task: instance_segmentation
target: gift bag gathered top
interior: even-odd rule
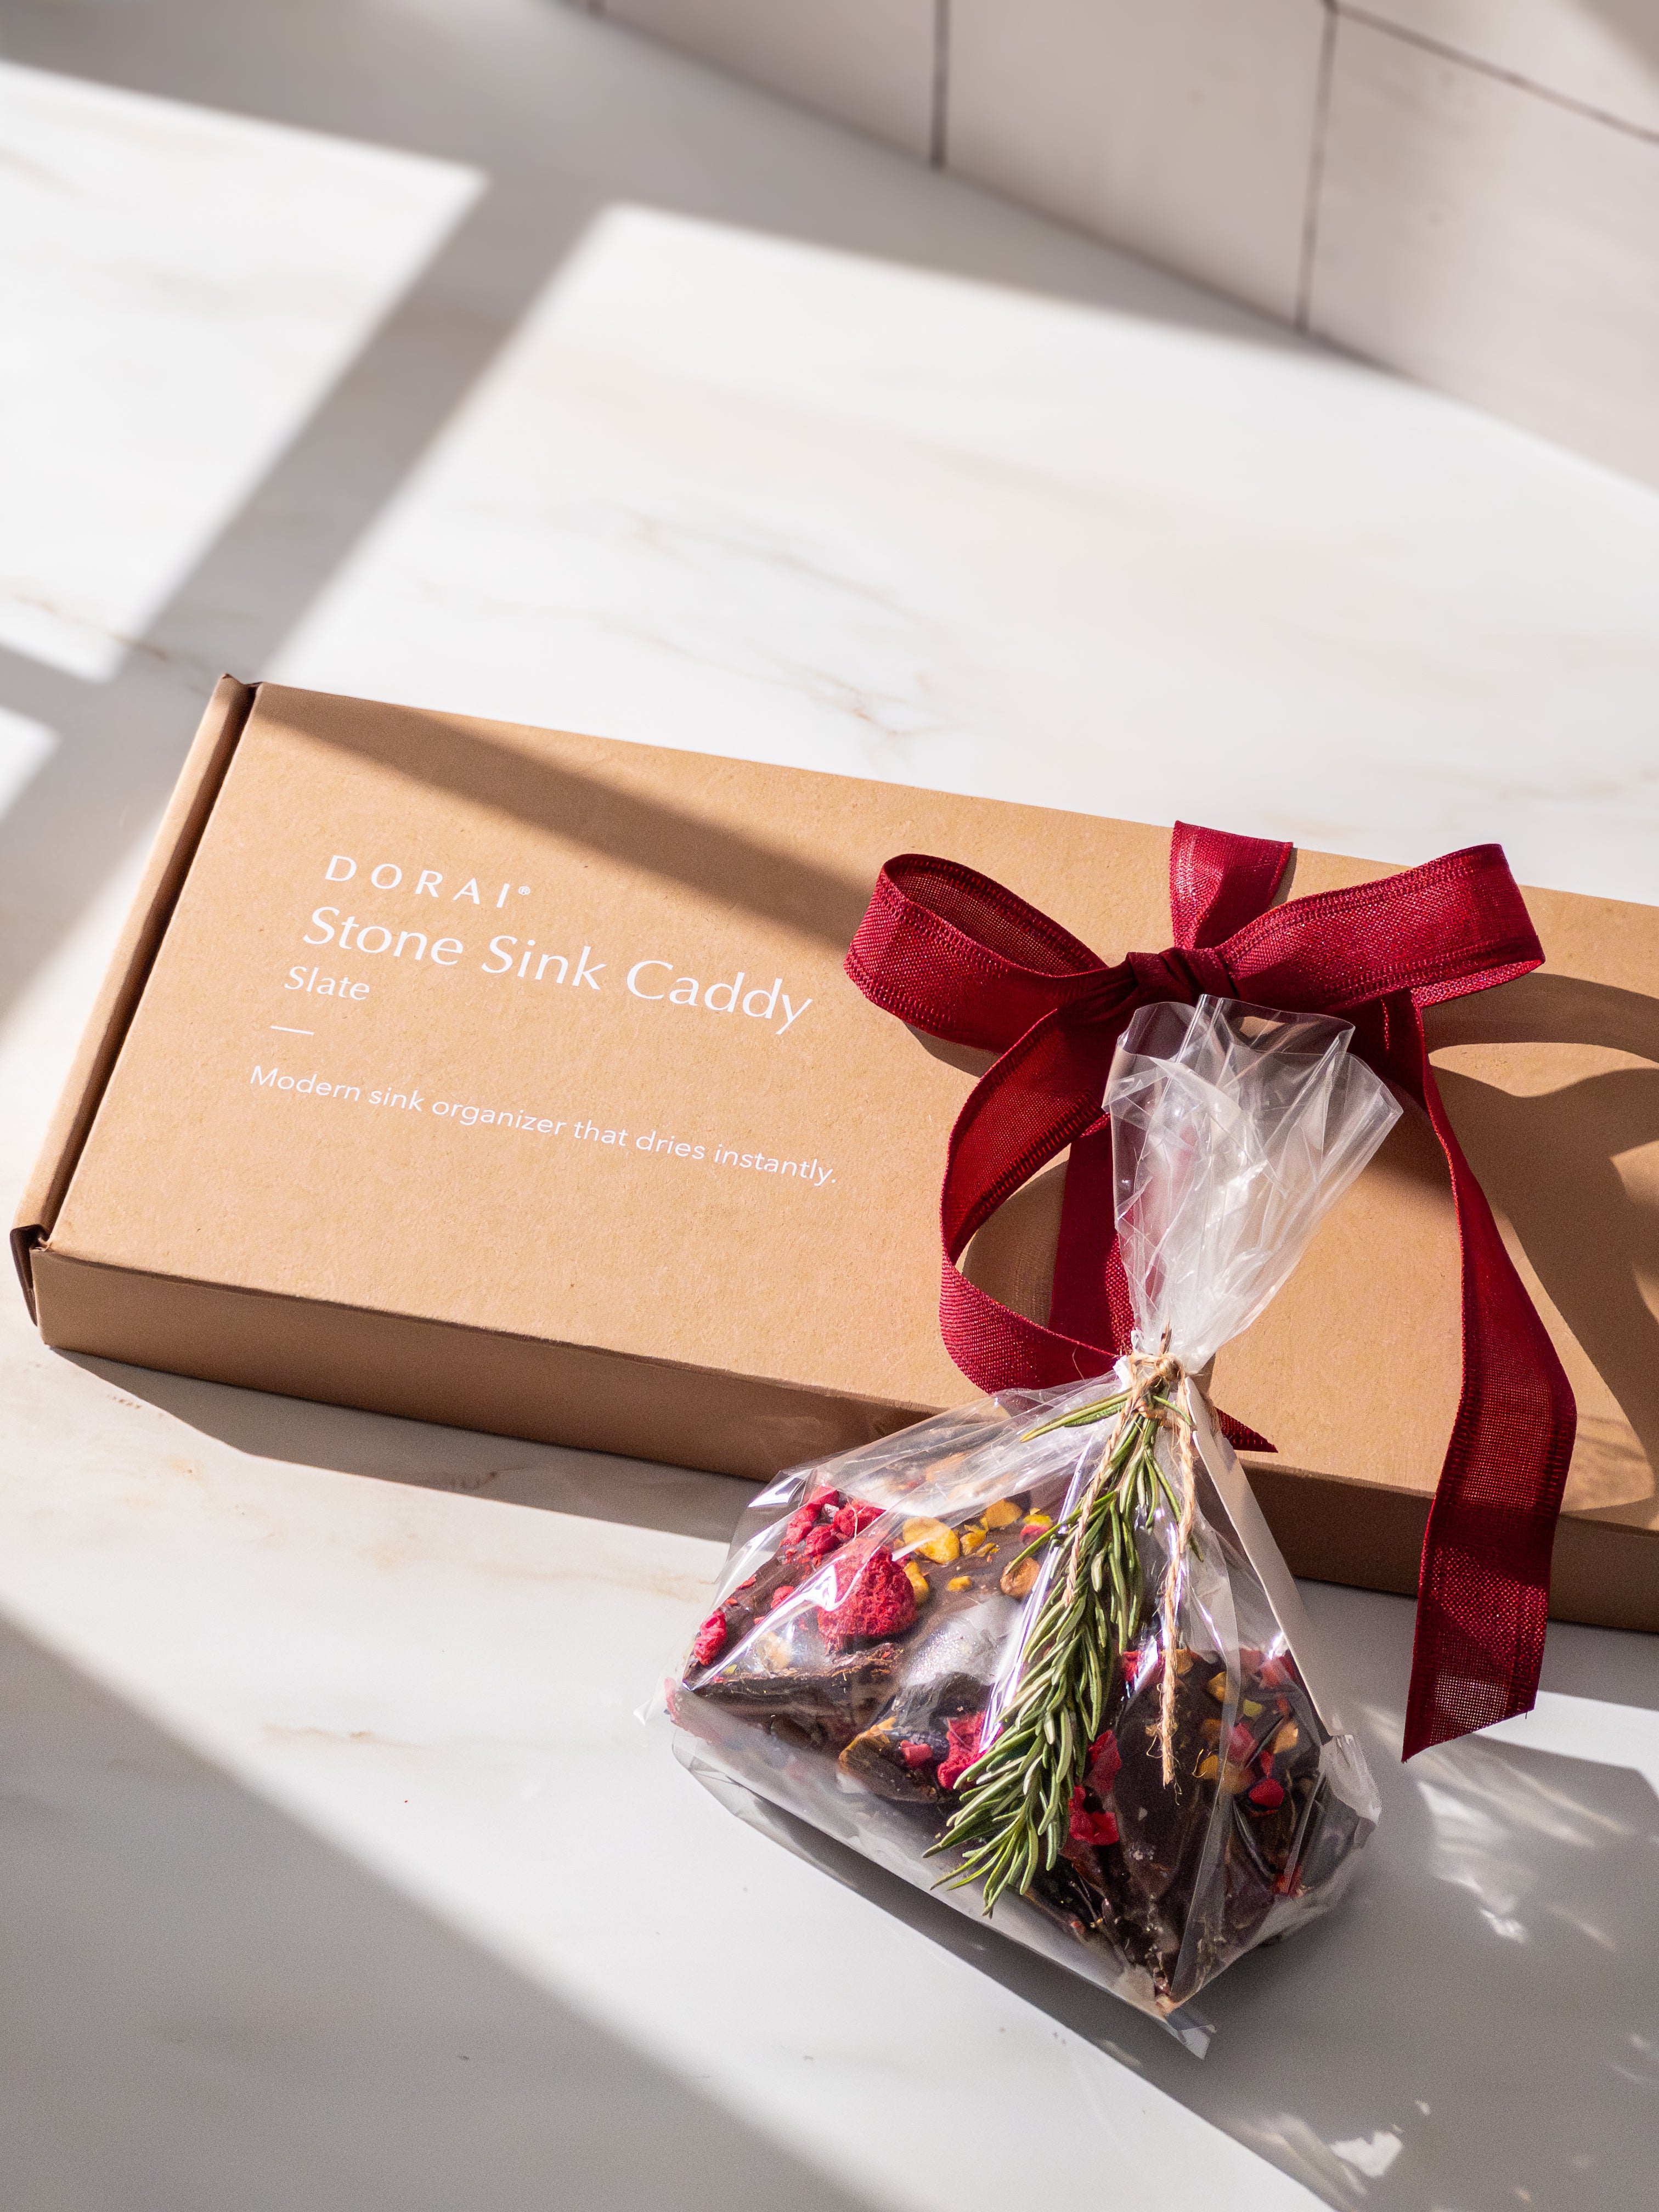
[[[1232,1960],[1329,1905],[1377,1817],[1375,1788],[1313,1656],[1294,1587],[1204,1394],[1216,1352],[1261,1314],[1399,1114],[1389,1089],[1350,1049],[1348,1024],[1203,998],[1142,1006],[1126,1030],[1108,1083],[1117,1227],[1135,1315],[1133,1348],[1111,1374],[1069,1389],[1011,1390],[780,1479],[754,1501],[734,1540],[711,1613],[665,1698],[696,1767],[711,1768],[1159,2017],[1170,2020]]]

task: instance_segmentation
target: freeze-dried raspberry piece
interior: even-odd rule
[[[836,1512],[830,1525],[842,1540],[848,1540],[881,1517],[882,1509],[867,1501],[852,1500],[842,1506]]]
[[[933,1763],[935,1755],[928,1744],[922,1740],[905,1740],[899,1746],[900,1757],[906,1767],[914,1770]]]
[[[824,1524],[813,1528],[799,1548],[799,1556],[802,1560],[813,1563],[820,1561],[838,1548],[842,1540],[830,1525]]]
[[[916,1616],[916,1599],[909,1578],[894,1559],[890,1547],[879,1547],[860,1565],[836,1560],[837,1602],[833,1608],[820,1608],[817,1623],[827,1643],[837,1650],[858,1639],[882,1638],[897,1633],[911,1626]]]
[[[947,1720],[948,1748],[946,1759],[939,1764],[937,1778],[942,1790],[953,1790],[963,1773],[980,1755],[985,1721],[984,1712]]]
[[[841,1492],[830,1487],[821,1487],[805,1498],[786,1524],[781,1548],[786,1552],[804,1543],[816,1532],[821,1518],[825,1513],[833,1513],[842,1504]]]
[[[1248,1793],[1248,1802],[1260,1812],[1273,1811],[1284,1803],[1285,1794],[1282,1784],[1269,1775],[1258,1782]]]
[[[795,1586],[785,1583],[777,1588],[772,1595],[769,1603],[768,1611],[775,1609],[793,1594]]]
[[[1105,1796],[1121,1767],[1121,1752],[1115,1735],[1109,1729],[1101,1735],[1090,1747],[1086,1764],[1089,1783],[1097,1795]]]
[[[696,1668],[707,1667],[719,1656],[728,1640],[728,1626],[723,1611],[715,1611],[701,1626],[692,1645],[690,1656],[692,1663]]]
[[[1114,1844],[1119,1840],[1118,1825],[1115,1814],[1109,1811],[1094,1812],[1088,1808],[1084,1788],[1079,1784],[1073,1790],[1069,1813],[1068,1835],[1072,1841],[1097,1846]]]

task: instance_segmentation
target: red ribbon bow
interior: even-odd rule
[[[942,1335],[954,1362],[982,1389],[1052,1385],[1106,1371],[1130,1343],[1131,1310],[1114,1227],[1109,1123],[1101,1103],[1117,1038],[1139,1005],[1211,994],[1291,1010],[1339,1014],[1355,1024],[1354,1049],[1430,1117],[1449,1167],[1462,1249],[1463,1364],[1461,1399],[1425,1538],[1404,1755],[1530,1708],[1536,1692],[1546,1625],[1553,1534],[1573,1443],[1576,1414],[1571,1388],[1445,1114],[1427,1053],[1421,1009],[1516,978],[1542,963],[1542,950],[1499,846],[1476,846],[1375,883],[1272,906],[1293,848],[1176,823],[1170,858],[1173,948],[1109,965],[1040,911],[979,872],[942,859],[907,854],[887,863],[846,959],[847,973],[871,1001],[933,1036],[1001,1054],[968,1097],[951,1136],[942,1197]],[[974,1234],[1013,1192],[1070,1146],[1048,1327],[1018,1316],[963,1277],[957,1263]],[[1233,1440],[1264,1449],[1264,1441],[1230,1423]]]

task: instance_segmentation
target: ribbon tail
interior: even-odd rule
[[[1403,1756],[1531,1709],[1536,1694],[1547,1624],[1553,1535],[1575,1439],[1576,1410],[1571,1387],[1551,1340],[1511,1261],[1488,1204],[1446,1115],[1413,1008],[1419,1060],[1414,1089],[1436,1129],[1450,1171],[1462,1255],[1463,1364],[1460,1406],[1425,1536]]]

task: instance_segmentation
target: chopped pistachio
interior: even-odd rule
[[[1014,1560],[1002,1572],[1000,1585],[1004,1594],[1013,1598],[1023,1598],[1028,1595],[1035,1584],[1040,1571],[1038,1559],[1033,1558]]]
[[[959,1557],[961,1547],[957,1532],[937,1520],[923,1516],[909,1519],[903,1523],[902,1538],[904,1544],[938,1564],[947,1564]]]

